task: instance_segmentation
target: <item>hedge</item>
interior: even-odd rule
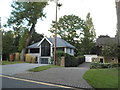
[[[74,67],[78,66],[78,65],[83,63],[84,61],[85,63],[85,57],[83,56],[76,57],[63,52],[64,51],[58,51],[56,52],[57,58],[57,65],[61,64],[60,63],[60,59],[63,55],[65,58],[65,67]]]
[[[91,63],[90,69],[91,67],[91,69],[95,69],[108,68],[113,68],[120,67],[120,64],[116,64],[108,63],[102,63],[96,62],[98,63]]]

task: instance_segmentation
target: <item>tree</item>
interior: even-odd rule
[[[26,40],[28,36],[28,32],[29,32],[27,29],[25,30],[24,31],[21,35],[21,37],[19,41],[19,45],[18,48],[19,46],[18,50],[21,51],[22,51],[22,50],[25,46],[25,40]],[[45,37],[41,34],[36,33],[38,32],[33,32],[33,34],[30,41],[29,45],[33,44],[34,43],[39,42],[41,40],[43,39],[41,38]]]
[[[81,35],[81,48],[82,54],[90,54],[93,47],[95,47],[95,41],[96,35],[94,27],[92,20],[91,16],[90,18],[90,13],[88,13],[86,17],[85,23],[84,23],[82,32],[81,33],[82,37]]]
[[[21,35],[21,38],[19,40],[18,51],[19,49],[20,53],[25,46],[25,43],[28,36],[29,31],[27,30],[29,29],[24,29],[24,31]]]
[[[11,5],[13,8],[13,10],[12,10],[10,18],[9,18],[7,23],[8,23],[9,26],[15,26],[19,27],[22,26],[26,26],[27,29],[28,27],[29,33],[28,31],[28,36],[25,41],[25,45],[23,49],[22,50],[21,54],[21,58],[19,59],[24,60],[25,50],[26,52],[26,47],[28,46],[33,33],[35,30],[35,26],[37,22],[37,21],[40,17],[41,19],[46,16],[45,15],[43,12],[44,7],[48,4],[45,2],[13,2],[13,4]]]
[[[31,37],[30,45],[37,42],[41,41],[44,36],[44,34],[40,34],[36,32],[33,32],[32,39]]]
[[[56,25],[58,29],[57,33],[60,37],[61,35],[61,38],[65,40],[74,45],[76,41],[76,38],[79,38],[79,34],[76,32],[82,29],[81,27],[83,24],[83,20],[80,20],[82,19],[77,16],[73,15],[63,15],[65,16],[61,17],[57,23],[57,26],[56,23],[53,22],[51,25],[52,26],[49,31],[52,33],[55,33],[55,27]]]
[[[9,58],[9,54],[14,52],[15,50],[14,39],[14,35],[13,31],[9,31],[7,32],[3,32],[3,41],[2,39],[3,43],[3,46],[2,44],[3,48],[3,59],[8,59]]]
[[[111,45],[106,45],[102,46],[102,51],[101,55],[107,57],[117,57],[119,53],[118,49],[117,44],[109,44]]]

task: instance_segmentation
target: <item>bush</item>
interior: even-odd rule
[[[105,63],[101,63],[97,62],[98,63],[91,63],[91,64],[90,68],[93,69],[97,69],[100,68],[98,69],[103,68],[112,68],[119,67],[120,65],[118,64]]]
[[[65,67],[74,67],[78,66],[78,65],[83,63],[85,61],[85,57],[83,56],[75,57],[68,54],[65,54]]]
[[[74,67],[78,65],[78,61],[76,57],[75,59],[75,57],[68,54],[65,54],[65,67]]]
[[[85,56],[78,56],[77,59],[78,59],[78,63],[81,64],[84,62],[85,62]]]
[[[65,59],[65,67],[75,67],[84,62],[85,61],[85,57],[83,56],[76,57],[63,52],[64,51],[58,51],[56,52],[57,58],[56,57],[57,63],[57,65],[60,65],[61,56],[62,58],[64,55]],[[51,61],[54,61],[52,56]]]

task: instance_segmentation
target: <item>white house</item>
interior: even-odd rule
[[[51,62],[51,57],[53,57],[54,47],[54,38],[48,38],[44,37],[41,41],[33,44],[27,47],[28,53],[32,55],[37,57],[37,62],[41,64],[50,64]],[[75,47],[69,43],[64,40],[60,38],[57,38],[56,46],[56,50],[65,51],[63,52],[67,53],[71,55],[74,55],[74,51]]]

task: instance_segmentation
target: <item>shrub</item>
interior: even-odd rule
[[[65,66],[68,67],[74,67],[78,66],[78,65],[83,63],[85,61],[85,57],[83,56],[75,57],[68,54],[65,54]]]
[[[65,54],[65,67],[74,67],[78,65],[78,61],[76,57],[75,59],[75,57],[68,54]]]
[[[75,67],[84,62],[85,61],[85,57],[83,56],[76,57],[63,52],[64,51],[58,51],[56,52],[57,58],[56,57],[57,63],[57,65],[60,65],[61,56],[62,58],[64,55],[65,59],[65,67]],[[54,61],[53,57],[52,56],[51,61]]]
[[[78,56],[77,59],[78,59],[78,63],[81,64],[84,62],[85,62],[85,56]]]
[[[103,68],[112,68],[119,67],[119,64],[106,63],[101,63],[97,62],[95,63],[91,63],[91,64],[90,68],[94,69]]]

